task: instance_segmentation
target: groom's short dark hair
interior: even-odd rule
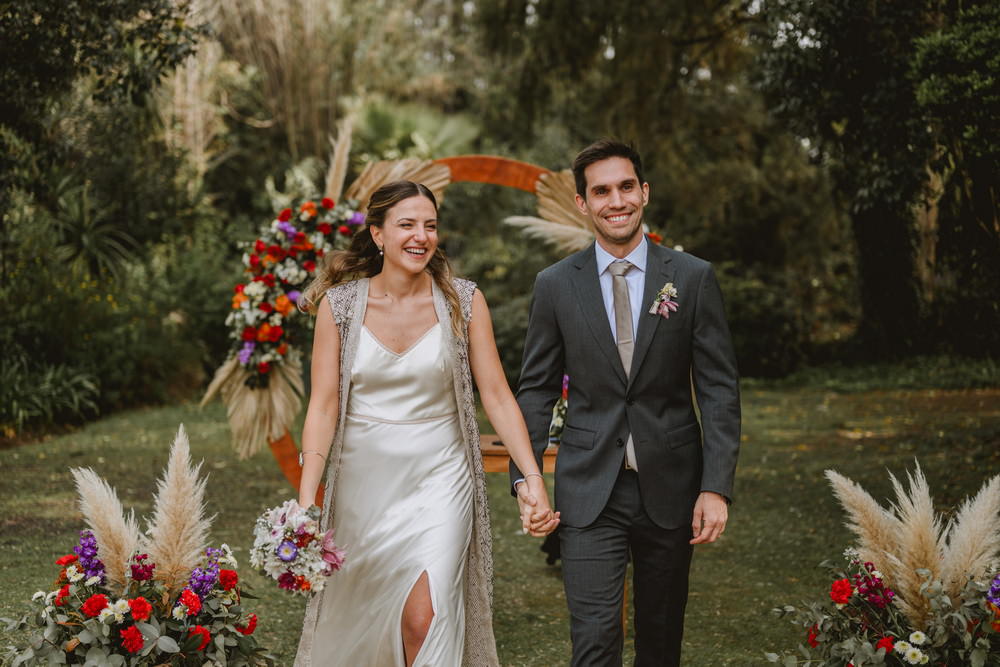
[[[613,157],[621,157],[631,161],[640,185],[645,183],[643,175],[641,158],[637,150],[630,144],[608,138],[598,140],[585,148],[577,155],[573,162],[572,169],[577,193],[586,200],[586,184],[585,169],[592,164]]]

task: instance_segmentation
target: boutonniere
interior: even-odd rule
[[[674,299],[679,295],[672,282],[668,282],[658,292],[649,310],[649,314],[658,314],[668,320],[671,312],[676,312],[680,306]]]

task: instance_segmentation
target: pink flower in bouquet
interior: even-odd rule
[[[322,542],[322,556],[327,565],[324,573],[329,574],[339,569],[343,566],[345,559],[345,552],[336,546],[333,539],[333,531],[331,530],[324,535]]]

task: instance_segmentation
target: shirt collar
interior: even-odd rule
[[[647,241],[644,233],[640,242],[624,259],[628,261],[637,269],[642,272],[645,272],[647,257]],[[606,251],[599,243],[595,241],[595,246],[596,260],[598,271],[598,275],[602,275],[607,269],[612,262],[618,259]]]

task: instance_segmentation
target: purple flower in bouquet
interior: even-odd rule
[[[345,559],[345,552],[334,544],[332,529],[323,536],[321,545],[322,557],[327,564],[324,572],[329,575],[334,571],[338,570],[343,566]]]
[[[298,302],[300,295],[301,297],[301,292],[297,290],[292,290],[287,292],[286,296],[293,304]]]
[[[80,537],[79,544],[72,549],[79,557],[79,565],[84,571],[86,578],[97,576],[100,577],[100,583],[104,584],[106,580],[105,573],[105,565],[96,557],[98,552],[96,539],[90,530],[80,531]]]
[[[218,559],[222,553],[220,549],[208,548],[206,554],[208,561],[205,567],[199,567],[194,569],[189,580],[189,587],[203,600],[211,591],[218,580],[219,570]]]
[[[993,580],[989,591],[987,595],[987,601],[997,607],[1000,607],[1000,573]]]
[[[293,239],[298,230],[290,222],[286,221],[278,222],[277,228],[285,234],[288,239]]]
[[[365,214],[359,211],[352,214],[348,219],[348,224],[359,225],[364,224],[365,220]]]
[[[251,341],[246,341],[241,349],[238,353],[238,358],[241,364],[245,365],[248,364],[255,348],[255,343]]]
[[[281,543],[277,548],[275,552],[279,559],[285,562],[290,562],[294,560],[298,553],[298,549],[293,542],[286,540]]]

